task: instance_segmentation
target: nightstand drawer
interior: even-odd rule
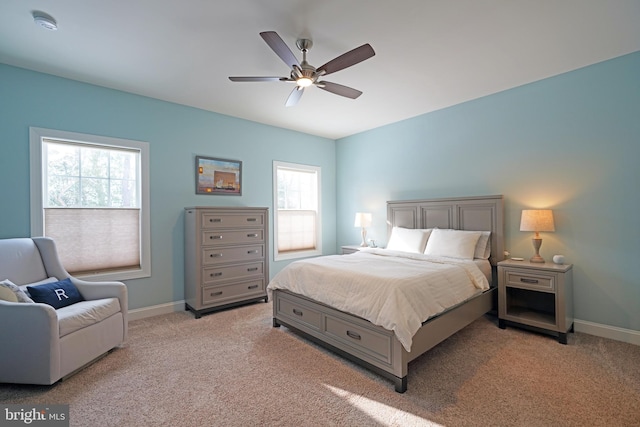
[[[520,271],[511,271],[507,270],[506,273],[507,284],[510,286],[515,286],[523,288],[538,290],[555,291],[555,284],[554,277],[545,275],[524,273]]]

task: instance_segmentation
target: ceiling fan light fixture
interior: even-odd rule
[[[313,84],[313,80],[309,78],[305,77],[302,77],[296,80],[296,84],[300,87],[308,87],[312,85]]]

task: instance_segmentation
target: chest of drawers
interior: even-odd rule
[[[190,207],[185,209],[184,288],[186,309],[191,310],[198,319],[204,313],[259,300],[268,301],[266,286],[268,282],[268,208],[218,207]]]

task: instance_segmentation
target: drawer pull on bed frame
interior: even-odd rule
[[[299,316],[303,316],[303,312],[294,308],[293,310],[292,310],[295,315]]]
[[[361,336],[358,333],[348,330],[346,331],[346,335],[353,339],[357,340],[361,340]]]

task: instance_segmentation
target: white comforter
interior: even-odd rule
[[[293,262],[277,274],[269,283],[268,290],[285,289],[365,319],[394,332],[406,351],[411,351],[412,338],[424,321],[484,290],[489,289],[487,278],[472,261],[376,249],[365,249],[353,254],[325,256]]]

